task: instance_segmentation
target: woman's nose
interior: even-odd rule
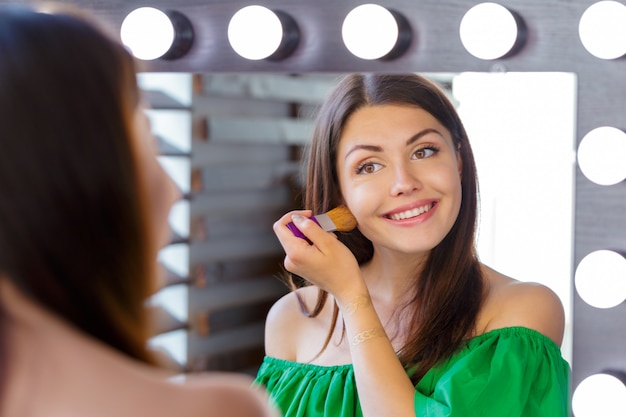
[[[402,165],[397,167],[393,171],[393,178],[390,192],[392,196],[408,195],[422,188],[422,183],[418,177],[418,173],[406,166]]]

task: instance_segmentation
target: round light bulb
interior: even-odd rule
[[[507,55],[518,45],[520,38],[520,27],[514,14],[505,7],[495,3],[480,3],[468,10],[461,21],[459,32],[462,43],[468,52],[479,59],[490,60],[501,58]]]
[[[577,153],[577,158],[578,164],[583,174],[591,181],[600,185],[613,185],[626,180],[626,133],[619,129],[608,126],[603,126],[592,130],[584,136],[579,145]]]
[[[572,411],[575,417],[621,417],[626,415],[626,386],[617,378],[611,375],[600,373],[588,377],[581,382],[576,388],[572,397]]]
[[[579,34],[581,42],[587,51],[598,58],[609,60],[619,58],[626,54],[626,6],[616,1],[600,1],[590,6],[583,14],[579,22]]]
[[[148,7],[142,7],[135,10],[128,14],[122,23],[120,33],[122,43],[127,47],[136,58],[143,60],[153,60],[161,57],[167,53],[173,44],[175,36],[175,30],[171,20],[166,13],[154,8]]]
[[[283,26],[278,15],[271,10],[265,7],[256,5],[241,8],[231,19],[228,26],[228,38],[231,46],[236,53],[245,58],[251,60],[261,60],[271,57],[279,48],[283,40]]]
[[[599,250],[586,255],[578,265],[575,272],[575,288],[581,298],[588,304],[597,308],[612,308],[622,303],[626,298],[626,259],[621,255],[615,252],[607,250]]]
[[[382,6],[375,4],[363,4],[350,11],[345,18],[342,27],[342,35],[343,41],[347,49],[354,55],[362,59],[369,60],[373,60],[383,58],[393,51],[398,42],[400,32],[398,23],[392,12]]]

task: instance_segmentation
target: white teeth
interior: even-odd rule
[[[423,206],[402,212],[393,214],[389,216],[392,220],[402,220],[418,216],[419,215],[429,211],[432,206],[431,204],[428,204]]]

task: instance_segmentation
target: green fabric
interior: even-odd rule
[[[430,370],[416,386],[414,401],[416,417],[565,417],[569,415],[568,403],[570,366],[562,357],[559,347],[549,338],[533,330],[522,327],[510,327],[491,331],[468,340],[456,354],[440,366]],[[257,375],[255,383],[265,387],[272,399],[286,417],[353,417],[362,416],[357,394],[352,365],[322,366],[292,362],[266,356]]]

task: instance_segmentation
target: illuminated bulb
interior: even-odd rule
[[[121,25],[121,40],[131,51],[134,56],[143,60],[153,60],[161,57],[169,50],[173,43],[174,39],[174,27],[168,16],[163,12],[157,9],[149,7],[143,7],[135,10],[128,14]]]
[[[249,60],[258,60],[267,59],[274,60],[281,59],[289,55],[295,48],[299,40],[299,32],[295,21],[288,15],[279,11],[273,11],[263,6],[253,5],[242,8],[231,18],[228,28],[228,38],[231,46],[236,53]]]
[[[616,1],[600,1],[590,6],[583,14],[579,22],[579,35],[584,47],[593,55],[602,59],[614,59],[622,57],[626,54],[626,6]]]
[[[347,49],[354,55],[364,60],[389,59],[394,58],[402,54],[410,42],[411,34],[407,20],[401,15],[376,4],[364,4],[355,8],[345,17],[342,27],[342,38]]]
[[[578,164],[583,174],[591,181],[600,185],[613,185],[621,182],[626,179],[626,139],[626,133],[619,129],[608,126],[603,126],[595,129],[586,134],[579,145],[577,155]]]
[[[122,23],[120,31],[121,41],[131,52],[137,58],[143,60],[152,60],[160,58],[167,59],[175,59],[184,55],[190,48],[193,41],[193,31],[191,24],[185,16],[178,12],[171,10],[165,12],[151,7],[141,7],[128,14]]]
[[[607,250],[600,250],[591,253],[584,257],[576,268],[575,277],[575,286],[578,293],[583,300],[588,304],[597,308],[612,308],[622,303],[626,298],[626,259],[621,255],[615,252]]]
[[[572,401],[572,411],[575,417],[623,417],[626,413],[626,386],[617,378],[608,374],[600,373],[588,377],[581,382],[576,388],[573,394]]]
[[[461,21],[459,32],[462,43],[468,52],[479,59],[490,60],[501,58],[510,54],[520,47],[525,40],[526,30],[522,20],[508,9],[498,4],[489,2],[479,4],[468,10]]]

